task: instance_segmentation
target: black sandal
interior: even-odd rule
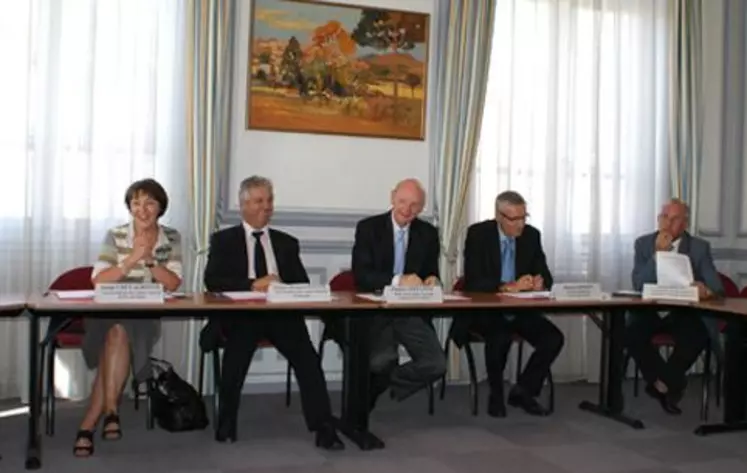
[[[117,413],[110,413],[105,417],[103,421],[102,438],[104,440],[112,441],[121,439],[122,435],[122,431],[120,425],[120,419]],[[116,425],[116,428],[111,428],[112,425]]]
[[[94,445],[93,443],[94,431],[90,430],[86,430],[81,429],[77,433],[74,446],[73,447],[73,453],[75,457],[82,458],[86,458],[91,456],[94,452]],[[82,440],[86,440],[90,443],[87,445],[81,445],[77,444]]]

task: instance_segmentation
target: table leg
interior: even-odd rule
[[[695,430],[695,434],[703,436],[712,434],[743,431],[747,431],[747,377],[744,373],[747,369],[747,320],[742,316],[728,318],[725,334],[724,367],[724,417],[722,423],[701,425]]]
[[[342,413],[338,426],[339,430],[362,450],[368,450],[384,448],[384,443],[368,430],[369,418],[368,400],[369,388],[369,344],[367,328],[370,322],[369,317],[358,312],[345,317],[345,345],[343,367],[344,387]]]
[[[602,340],[600,363],[599,403],[593,403],[589,401],[582,401],[579,405],[580,409],[620,422],[636,429],[641,429],[645,426],[640,420],[629,417],[623,413],[624,405],[622,390],[622,384],[624,376],[623,358],[625,319],[625,310],[613,310],[603,315]]]
[[[39,352],[39,317],[33,312],[29,312],[29,363],[28,367],[29,371],[29,417],[26,458],[25,463],[25,469],[39,469],[41,466],[41,439],[39,433],[39,424],[41,395],[40,391],[41,387],[41,379],[42,374],[39,365],[40,361]]]

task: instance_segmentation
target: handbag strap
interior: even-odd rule
[[[160,373],[168,371],[173,371],[173,365],[168,361],[153,357],[149,357],[150,360],[155,370]]]

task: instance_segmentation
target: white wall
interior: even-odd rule
[[[711,241],[717,265],[720,270],[731,276],[740,287],[747,285],[747,167],[747,128],[745,121],[747,106],[747,34],[747,3],[742,0],[709,0],[704,3],[704,96],[705,118],[703,133],[703,156],[697,217],[697,233]]]
[[[272,178],[276,189],[276,204],[279,210],[323,212],[351,212],[358,213],[379,210],[387,205],[389,190],[395,181],[408,177],[417,177],[429,188],[429,156],[433,142],[432,134],[427,132],[425,141],[400,140],[245,130],[246,102],[247,89],[246,84],[251,0],[242,0],[240,6],[234,77],[232,141],[228,185],[231,190],[236,189],[241,179],[255,173]],[[407,9],[431,14],[430,44],[434,45],[436,32],[434,17],[436,0],[409,0],[405,2],[394,0],[337,0],[337,3]],[[432,97],[435,85],[434,52],[431,47],[428,76],[428,97]],[[235,199],[230,199],[228,209],[236,209]]]
[[[264,175],[273,181],[275,189],[275,214],[273,225],[294,235],[301,240],[302,258],[311,278],[319,282],[326,282],[340,270],[349,268],[354,226],[363,216],[384,211],[388,208],[390,190],[397,181],[406,177],[417,177],[429,190],[433,184],[430,168],[431,157],[435,150],[431,119],[437,86],[435,67],[439,52],[435,49],[438,23],[436,10],[437,0],[334,0],[339,3],[411,10],[430,14],[429,62],[427,99],[426,136],[424,141],[399,140],[247,130],[245,126],[247,61],[248,57],[251,0],[241,0],[237,28],[232,117],[232,139],[224,197],[221,205],[224,225],[239,222],[237,192],[240,180],[254,174]],[[273,348],[257,352],[248,377],[246,390],[250,392],[276,390],[282,387],[285,374],[285,361]],[[324,367],[329,381],[340,379],[341,358],[336,346],[331,342],[325,347]],[[310,335],[316,347],[323,327],[317,322],[309,322]],[[430,215],[429,205],[423,214]]]

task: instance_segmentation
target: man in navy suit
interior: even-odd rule
[[[237,416],[241,393],[252,358],[260,340],[268,339],[293,367],[298,381],[304,415],[309,430],[316,432],[316,445],[327,450],[339,450],[345,448],[334,428],[328,392],[318,355],[311,342],[303,316],[277,318],[266,314],[254,317],[247,313],[246,317],[227,316],[222,322],[222,331],[226,338],[220,389],[220,407],[216,440],[220,442],[237,440]],[[239,191],[242,220],[241,224],[214,233],[211,239],[208,261],[204,276],[205,285],[209,291],[266,291],[272,282],[295,283],[309,283],[309,278],[301,261],[298,240],[289,234],[270,228],[269,224],[273,211],[274,194],[271,182],[266,178],[255,176],[243,180]],[[209,345],[210,333],[214,334],[216,321],[211,321],[201,335],[201,346]]]
[[[506,191],[497,196],[495,206],[496,218],[472,224],[468,230],[464,250],[464,288],[468,292],[508,293],[549,290],[554,283],[542,247],[540,231],[525,222],[528,217],[525,200],[518,192]],[[490,392],[487,412],[491,417],[506,417],[503,391],[503,374],[507,356],[514,334],[518,335],[534,347],[533,353],[508,396],[508,403],[512,406],[521,408],[530,415],[545,416],[550,412],[536,400],[551,366],[564,345],[564,335],[540,311],[517,314],[494,314],[469,318],[463,317],[455,318],[451,332],[452,338],[458,346],[468,343],[470,330],[479,334],[485,339],[485,356]]]
[[[626,336],[626,343],[630,354],[635,360],[647,384],[646,392],[660,403],[665,412],[676,415],[682,413],[678,405],[686,386],[685,374],[708,343],[709,332],[716,335],[715,320],[672,311],[661,318],[656,310],[636,310],[630,312]],[[657,283],[656,253],[660,251],[675,251],[688,256],[691,262],[695,283],[701,300],[723,295],[724,291],[719,275],[714,265],[709,243],[686,232],[689,222],[689,207],[683,202],[674,198],[663,206],[660,214],[658,231],[638,238],[635,243],[635,261],[632,273],[632,282],[635,290],[641,291],[645,283]],[[670,333],[674,340],[674,348],[668,360],[664,360],[651,342],[653,336],[660,333]]]
[[[438,262],[440,247],[438,231],[433,225],[417,218],[425,204],[425,193],[419,182],[413,179],[408,179],[399,183],[391,193],[392,208],[388,212],[364,219],[357,224],[352,259],[352,266],[357,290],[364,292],[379,292],[389,285],[415,286],[440,284]],[[370,409],[374,407],[377,397],[390,388],[393,399],[403,400],[439,378],[445,373],[446,365],[445,356],[429,319],[419,316],[392,317],[387,315],[374,316],[371,325],[371,378]],[[400,366],[398,348],[402,344],[412,360]]]

